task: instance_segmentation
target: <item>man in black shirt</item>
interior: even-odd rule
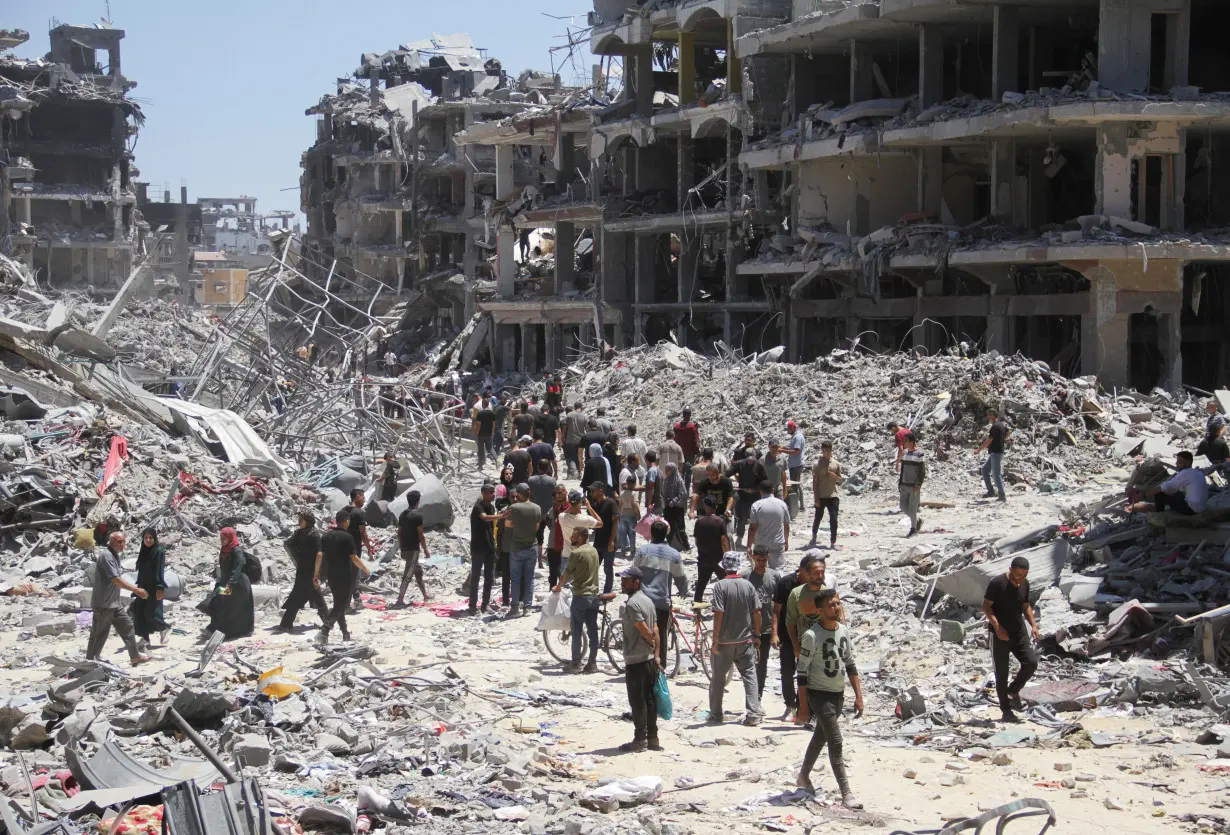
[[[747,447],[742,458],[725,473],[727,477],[736,477],[739,484],[735,508],[735,533],[736,547],[741,547],[744,533],[750,516],[752,506],[760,497],[760,485],[766,478],[764,468],[760,461],[759,451],[752,447]]]
[[[384,468],[377,480],[381,485],[381,492],[380,497],[382,501],[391,502],[396,498],[397,483],[400,470],[400,464],[391,450],[384,454]]]
[[[720,565],[722,557],[730,548],[725,519],[717,513],[716,500],[711,496],[707,496],[701,502],[702,514],[695,523],[693,534],[697,552],[697,581],[694,593],[694,602],[703,601],[704,590],[715,573],[718,579],[725,578],[725,572]]]
[[[609,594],[613,588],[614,578],[614,535],[617,528],[618,504],[615,499],[606,496],[606,486],[601,482],[594,482],[590,487],[590,508],[601,521],[601,526],[594,531],[593,547],[598,551],[600,565],[604,566],[605,580],[603,594]]]
[[[495,485],[488,483],[482,486],[481,497],[475,502],[470,515],[470,545],[472,560],[469,588],[469,606],[467,612],[472,615],[477,613],[477,593],[480,574],[483,579],[483,590],[482,613],[486,613],[489,606],[496,558],[496,548],[493,523],[497,519],[493,502],[495,491]]]
[[[511,465],[513,469],[513,484],[527,482],[532,473],[533,459],[524,442],[524,437],[512,438],[510,451],[506,453],[503,459],[503,466]]]
[[[543,434],[543,442],[554,447],[561,443],[559,436],[560,422],[558,411],[553,409],[544,409],[540,416],[535,419],[535,430],[541,430]]]
[[[996,578],[989,583],[985,593],[982,608],[991,632],[992,651],[997,694],[1004,722],[1019,722],[1012,708],[1021,706],[1019,693],[1037,669],[1039,656],[1030,639],[1037,640],[1039,633],[1029,600],[1028,561],[1025,557],[1015,557],[1007,573]],[[1008,682],[1010,654],[1015,655],[1020,663],[1018,674],[1012,682]]]
[[[535,473],[539,472],[539,462],[548,461],[549,469],[554,478],[558,479],[558,465],[553,445],[546,441],[542,429],[534,428],[533,441],[527,451],[532,459],[532,468]]]
[[[485,469],[488,455],[494,456],[493,437],[496,421],[495,413],[491,406],[489,397],[484,396],[475,411],[472,426],[472,434],[477,445],[478,467],[480,471]]]
[[[352,595],[352,577],[360,572],[369,573],[359,556],[355,541],[348,529],[352,519],[351,508],[344,508],[335,515],[336,527],[322,535],[320,541],[320,551],[317,555],[313,581],[315,587],[319,588],[323,570],[332,594],[332,608],[316,640],[323,645],[328,642],[328,633],[334,624],[339,625],[344,642],[350,640],[350,635],[346,622],[346,607]]]
[[[993,498],[998,491],[998,502],[1005,502],[1006,498],[1002,475],[1002,459],[1005,447],[1005,441],[1011,433],[1000,420],[996,410],[992,409],[987,412],[989,421],[988,436],[979,447],[979,452],[985,449],[988,453],[988,457],[982,468],[982,476],[986,490],[984,498]],[[991,482],[994,476],[994,488]]]
[[[365,492],[359,488],[354,488],[350,495],[352,504],[349,508],[350,520],[348,530],[350,535],[354,542],[356,555],[361,555],[365,549],[369,556],[374,556],[374,549],[368,537],[366,519],[363,509],[365,502]],[[352,588],[353,606],[356,611],[361,607],[361,600],[358,586],[359,574],[358,568],[352,566]]]
[[[497,455],[502,451],[507,438],[507,428],[510,423],[509,416],[512,410],[507,401],[507,396],[503,396],[493,407],[495,419],[492,441],[492,448],[493,456]]]
[[[710,462],[706,468],[707,478],[694,483],[692,506],[690,517],[695,518],[697,508],[706,497],[714,498],[716,514],[725,518],[729,518],[730,512],[730,504],[733,488],[730,478],[723,476],[717,464]]]
[[[430,559],[424,531],[424,519],[418,508],[421,500],[421,493],[415,489],[406,493],[407,507],[398,517],[398,532],[399,546],[404,565],[398,598],[395,606],[400,608],[405,606],[405,595],[412,575],[415,580],[425,603],[428,599],[423,578],[420,556]]]
[[[1210,431],[1197,447],[1196,454],[1206,456],[1212,464],[1223,464],[1230,456],[1230,448],[1223,436],[1225,428],[1225,423],[1211,423]]]
[[[587,424],[587,428],[582,436],[580,449],[583,456],[587,456],[590,445],[597,444],[600,448],[606,444],[608,433],[604,432],[598,427],[596,419],[590,419]]]
[[[519,412],[512,418],[513,430],[513,438],[519,438],[532,435],[536,420],[535,416],[529,412],[527,403],[523,402],[520,405]]]
[[[794,680],[797,663],[794,646],[787,627],[787,606],[792,590],[805,583],[799,576],[809,573],[812,565],[818,558],[809,552],[802,559],[799,570],[780,576],[774,590],[774,614],[778,622],[777,634],[783,699],[786,705],[785,718],[799,709],[798,690]]]

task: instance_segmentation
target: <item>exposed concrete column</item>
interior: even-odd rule
[[[17,214],[18,221],[28,224],[32,224],[32,199],[29,197],[23,197],[16,200]]]
[[[1191,0],[1182,0],[1180,11],[1166,15],[1166,51],[1165,55],[1163,89],[1169,90],[1176,86],[1184,86],[1188,84],[1191,30]]]
[[[521,353],[519,358],[518,369],[521,373],[530,374],[536,372],[537,338],[537,331],[542,326],[523,323],[520,325],[521,337]]]
[[[692,32],[685,32],[681,31],[678,38],[679,60],[678,80],[680,106],[686,106],[697,101],[695,65],[696,61],[696,34]]]
[[[1181,316],[1178,312],[1159,315],[1159,345],[1163,358],[1163,369],[1157,385],[1168,391],[1179,392],[1182,388]],[[1181,306],[1182,300],[1181,294],[1178,301]],[[1178,267],[1181,275],[1183,267]]]
[[[115,162],[112,168],[111,193],[113,216],[113,241],[122,242],[125,238],[123,224],[123,208],[119,201],[121,196],[121,173],[120,162]]]
[[[516,346],[517,338],[515,325],[507,324],[496,324],[495,329],[496,338],[495,343],[498,357],[494,358],[493,364],[502,372],[511,372],[517,370],[518,360]]]
[[[576,229],[574,224],[570,222],[556,222],[555,227],[555,256],[554,293],[557,294],[574,289],[576,277],[575,262],[575,251]]]
[[[677,302],[685,303],[691,300],[693,295],[696,281],[700,247],[699,235],[682,238],[679,258],[677,264],[678,272],[677,295]]]
[[[784,319],[784,341],[786,349],[785,361],[791,363],[798,363],[800,358],[802,324],[798,318],[794,316],[791,297],[787,294],[783,297],[782,312]]]
[[[990,165],[991,171],[991,209],[994,216],[1007,219],[1012,217],[1014,209],[1013,193],[1015,181],[1015,139],[997,139],[992,141]]]
[[[1005,91],[1016,91],[1019,85],[1019,9],[1015,6],[994,5],[993,10],[993,43],[992,98],[997,101],[1001,100]]]
[[[560,364],[559,360],[560,338],[560,329],[558,325],[552,324],[546,324],[543,331],[544,345],[545,370],[554,370]]]
[[[919,86],[920,106],[924,109],[943,101],[943,75],[944,67],[943,40],[940,28],[932,24],[919,25]]]
[[[1124,91],[1144,91],[1148,87],[1150,63],[1148,57],[1151,51],[1151,7],[1136,0],[1100,0],[1098,42],[1098,79],[1102,87]]]
[[[513,165],[514,157],[512,145],[502,144],[495,146],[496,198],[502,200],[512,196],[515,191],[515,186],[513,176]]]
[[[1095,173],[1095,213],[1131,219],[1132,183],[1132,168],[1128,145],[1127,126],[1111,125],[1097,129],[1097,165]]]
[[[1009,318],[1007,314],[1008,298],[996,295],[994,286],[992,286],[988,298],[988,310],[986,332],[986,347],[988,351],[993,350],[998,351],[1002,354],[1008,353],[1009,333]]]
[[[929,354],[931,350],[928,338],[928,328],[923,309],[923,289],[919,286],[915,291],[914,308],[912,319],[911,339],[914,347],[922,347]]]
[[[736,54],[736,36],[733,17],[728,21],[727,54],[727,94],[738,94],[742,92],[742,61]]]
[[[633,66],[632,83],[631,88],[635,97],[636,107],[636,114],[652,116],[654,92],[653,85],[652,64],[653,54],[651,45],[642,45],[630,50],[627,57],[632,61]]]
[[[942,221],[943,148],[939,146],[918,148],[915,152],[917,172],[918,211],[935,211]]]
[[[514,248],[516,244],[516,233],[509,228],[501,227],[497,234],[497,286],[498,296],[503,299],[511,299],[515,293],[515,287],[516,265],[514,257]]]
[[[695,171],[694,154],[695,142],[687,131],[679,135],[677,143],[677,206],[683,211],[691,188],[695,185]]]
[[[632,301],[636,304],[646,304],[654,301],[654,292],[656,255],[655,251],[657,240],[657,236],[650,234],[640,234],[635,236],[634,292]]]
[[[849,44],[850,102],[855,103],[875,98],[875,88],[870,45],[865,42],[851,40]]]
[[[556,161],[557,176],[556,183],[560,186],[566,186],[573,182],[576,176],[575,134],[561,133],[558,138],[558,157]]]
[[[736,326],[735,313],[726,309],[723,313],[723,341],[729,346],[736,348],[741,348],[741,346],[736,346],[734,340]]]

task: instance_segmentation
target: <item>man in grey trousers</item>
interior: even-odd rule
[[[147,597],[147,591],[123,579],[119,555],[124,548],[125,538],[122,533],[114,532],[109,536],[107,548],[95,549],[97,553],[95,575],[91,598],[92,624],[87,646],[86,660],[99,660],[104,645],[113,626],[123,641],[133,666],[149,661],[151,657],[140,653],[136,640],[133,621],[122,603],[121,590],[127,590],[143,599]]]
[[[708,722],[719,725],[723,720],[723,699],[727,675],[733,665],[738,671],[744,685],[746,712],[743,724],[750,726],[759,725],[763,719],[756,668],[756,653],[762,626],[761,602],[755,588],[748,580],[737,576],[741,560],[738,552],[728,552],[722,558],[722,568],[728,572],[725,578],[717,581],[712,588],[712,606],[714,614],[714,644],[712,650],[713,667],[709,690],[710,706]]]

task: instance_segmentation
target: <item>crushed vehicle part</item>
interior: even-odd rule
[[[132,758],[113,740],[105,744],[89,759],[77,746],[65,747],[65,756],[70,771],[84,790],[105,789],[140,785],[171,786],[186,780],[198,779],[205,783],[216,780],[220,774],[206,761],[191,759],[172,759],[169,767],[161,771],[157,771]]]
[[[202,794],[196,780],[188,780],[168,787],[163,791],[165,832],[169,835],[272,835],[276,831],[266,807],[264,795],[255,779],[247,778],[239,782],[227,784],[222,791]]]

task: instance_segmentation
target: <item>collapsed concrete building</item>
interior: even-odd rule
[[[519,188],[545,179],[543,161],[524,155],[498,161],[494,149],[465,149],[453,137],[469,126],[563,100],[558,76],[529,71],[510,78],[497,59],[486,57],[466,35],[436,36],[382,54],[366,53],[351,78],[339,79],[336,93],[325,96],[306,113],[317,117],[317,142],[302,156],[301,207],[308,221],[299,256],[302,270],[323,286],[333,275],[345,274],[347,287],[333,292],[370,310],[384,310],[405,293],[422,294],[431,302],[412,306],[413,317],[437,319],[442,329],[461,330],[473,316],[478,296],[490,294],[494,275],[490,261],[498,245],[494,228],[484,222],[483,206],[514,182]],[[474,333],[474,344],[483,346],[485,330]]]
[[[139,106],[127,94],[137,84],[122,75],[120,43],[126,33],[118,29],[58,25],[50,31],[50,52],[43,59],[23,59],[0,53],[0,231],[6,254],[33,270],[38,279],[53,287],[90,286],[101,294],[114,293],[131,273],[139,233],[132,148],[143,117]],[[25,32],[0,32],[0,50],[10,49],[28,39]]]

